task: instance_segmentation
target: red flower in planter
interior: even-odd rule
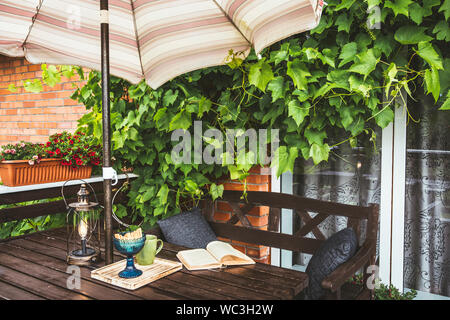
[[[84,166],[88,164],[96,166],[100,164],[99,157],[101,154],[101,146],[92,143],[93,140],[91,136],[87,136],[78,131],[74,136],[68,132],[63,132],[50,136],[49,141],[46,145],[49,156],[52,154],[56,157],[63,158],[61,162],[65,165],[69,165],[73,168],[75,167]]]
[[[46,151],[48,155],[50,158],[53,157],[54,157],[55,152],[48,150]]]

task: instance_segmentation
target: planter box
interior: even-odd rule
[[[70,180],[73,179],[85,179],[90,177],[92,172],[92,166],[88,166],[80,167],[75,170],[68,166],[63,166],[59,159],[41,159],[40,164],[30,165],[28,164],[28,160],[12,160],[0,162],[0,176],[4,185],[12,187],[17,186],[46,183]]]

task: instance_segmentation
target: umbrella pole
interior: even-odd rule
[[[109,97],[110,87],[110,71],[109,48],[109,27],[108,0],[100,0],[101,20],[101,57],[102,87],[102,112],[103,134],[103,173],[104,183],[103,181],[104,195],[105,243],[105,263],[109,264],[113,263],[112,223],[112,192],[111,177],[107,175],[105,177],[105,169],[112,168],[111,157],[110,117],[110,101]]]

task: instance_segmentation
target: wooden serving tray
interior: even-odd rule
[[[160,279],[177,271],[182,269],[182,264],[178,262],[168,260],[159,258],[155,258],[154,263],[147,266],[142,266],[136,263],[135,264],[137,269],[138,269],[144,272],[141,276],[131,279],[120,278],[118,274],[126,267],[126,261],[125,259],[98,269],[91,271],[91,278],[95,279],[120,287],[130,290],[135,290],[156,280]]]

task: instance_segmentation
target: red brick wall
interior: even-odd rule
[[[44,85],[44,90],[40,93],[36,94],[24,91],[22,81],[31,79],[40,78],[42,72],[40,65],[33,65],[22,58],[11,58],[0,55],[0,145],[8,143],[14,143],[19,141],[44,142],[48,136],[56,132],[60,132],[65,130],[72,131],[76,128],[77,121],[86,111],[84,106],[69,98],[74,90],[72,84],[79,85],[78,76],[73,77],[70,82],[67,78],[52,88]],[[8,90],[8,86],[12,83],[19,89],[13,93]]]
[[[270,169],[268,168],[255,167],[250,172],[250,174],[247,178],[247,191],[271,191],[271,182]],[[220,238],[220,240],[228,242],[231,244],[237,249],[251,257],[257,262],[270,263],[270,248],[268,247],[245,243],[233,240]],[[269,211],[269,207],[255,207],[246,215],[252,225],[257,228],[263,230],[267,230],[268,226]],[[217,206],[214,217],[214,220],[218,222],[226,222],[232,217],[232,209],[227,203],[219,200],[217,202]],[[244,185],[238,181],[232,180],[222,180],[218,183],[224,183],[224,190],[234,190],[243,191]],[[240,221],[237,225],[241,225]]]

